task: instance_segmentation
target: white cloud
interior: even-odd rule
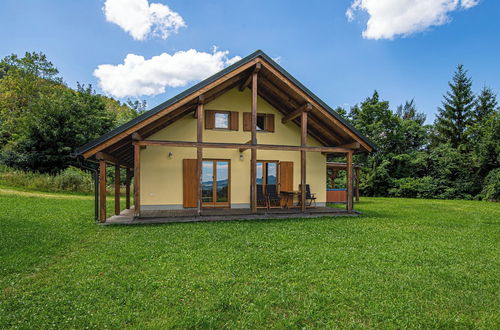
[[[150,59],[146,59],[142,56],[133,54],[128,54],[125,58],[123,64],[114,65],[108,64],[99,65],[94,71],[94,75],[98,78],[100,88],[107,93],[119,98],[145,96],[150,96],[164,93],[167,87],[182,87],[192,82],[201,80],[221,70],[225,67],[241,59],[240,56],[228,57],[229,51],[218,51],[214,46],[213,53],[202,52],[192,49],[185,51],[178,51],[171,55],[167,53],[163,53]]]
[[[116,24],[131,35],[135,40],[143,40],[150,36],[156,36],[165,39],[172,33],[177,33],[180,27],[185,27],[186,25],[183,19],[178,13],[171,10],[168,6],[158,3],[153,3],[149,4],[147,0],[106,0],[104,4],[103,10],[107,21]]]
[[[437,26],[445,24],[450,21],[449,13],[459,9],[468,9],[477,5],[480,0],[354,0],[346,12],[347,20],[352,21],[355,17],[356,12],[362,11],[366,12],[369,16],[366,28],[363,32],[363,37],[369,39],[392,39],[397,36],[407,36],[414,33],[422,31],[431,26]]]
[[[480,0],[462,0],[461,3],[462,7],[466,9],[472,8],[478,4]]]

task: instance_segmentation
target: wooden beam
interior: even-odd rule
[[[100,160],[99,163],[99,208],[100,210],[99,215],[99,219],[102,224],[106,221],[106,163],[104,160]]]
[[[306,112],[302,112],[301,115],[301,145],[302,147],[306,147],[307,145],[308,129],[307,131],[308,117],[308,113]]]
[[[199,106],[204,104],[204,95],[200,95],[198,98],[197,105],[197,107],[193,114],[194,118],[197,118],[198,116],[198,108]]]
[[[120,167],[117,165],[115,165],[115,169],[114,188],[114,193],[115,211],[115,215],[119,215],[120,213]]]
[[[258,84],[258,71],[254,70],[252,74],[252,87],[251,110],[251,143],[254,147],[257,143],[256,127],[257,123],[257,106]],[[253,148],[251,150],[251,182],[250,187],[251,199],[250,197],[251,211],[256,213],[257,207],[257,198],[256,175],[256,166],[257,150]]]
[[[350,214],[353,210],[353,163],[352,161],[353,153],[354,152],[350,151],[346,153],[347,157],[347,169],[346,167],[347,173],[347,210]]]
[[[251,209],[252,213],[257,211],[257,201],[256,180],[256,170],[257,150],[252,148],[251,153],[251,162],[250,189],[251,194],[250,199]]]
[[[315,138],[319,142],[324,145],[335,144],[337,144],[341,141],[329,132],[322,128],[318,124],[317,128],[313,129],[312,125],[308,125],[308,131],[309,135]],[[259,96],[260,96],[274,107],[279,111],[285,116],[292,111],[288,107],[284,106],[281,102],[276,99],[272,97],[266,91],[265,93],[264,88],[259,88]],[[314,117],[310,116],[309,115],[308,120],[310,124],[315,122],[311,119]],[[262,86],[263,79],[260,79],[259,84]],[[331,142],[327,142],[327,138],[331,139]]]
[[[280,100],[280,102],[284,104],[287,108],[292,109],[296,109],[300,106],[299,102],[269,80],[265,79],[261,79],[260,83],[263,88],[268,89],[272,92],[272,94]]]
[[[190,95],[179,100],[168,107],[131,127],[101,143],[89,150],[83,153],[84,158],[87,158],[102,150],[135,132],[162,117],[166,114],[194,100],[196,100],[199,95],[202,95],[216,86],[238,75],[256,64],[261,59],[255,59],[224,75],[218,79],[194,92]]]
[[[356,202],[359,202],[360,196],[360,191],[359,187],[360,183],[360,169],[359,167],[355,167],[355,172],[356,190]]]
[[[134,145],[134,216],[139,217],[140,215],[140,145],[135,144],[137,145]]]
[[[132,135],[132,140],[135,141],[140,141],[145,139],[137,132],[134,132]]]
[[[126,179],[125,183],[126,189],[125,195],[126,199],[126,209],[130,209],[130,190],[131,176],[131,172],[129,168],[127,168],[126,171]]]
[[[244,91],[247,86],[249,85],[253,78],[253,74],[259,72],[261,68],[261,63],[257,63],[255,66],[253,71],[248,76],[242,84],[240,85],[239,90],[240,92]]]
[[[312,107],[310,103],[306,103],[296,110],[291,113],[287,115],[282,118],[282,123],[284,124],[291,120],[292,120],[300,116],[302,113],[311,111],[312,109]]]
[[[197,196],[197,214],[199,215],[201,214],[202,200],[202,170],[203,146],[197,146],[197,179],[198,183]],[[199,102],[196,110],[197,114],[197,143],[202,145],[203,139],[203,125],[204,121],[203,102]]]
[[[126,162],[111,155],[107,154],[103,152],[100,152],[96,153],[96,159],[100,161],[101,160],[111,163],[112,163],[115,165],[122,166],[127,168],[131,168],[132,166]]]
[[[239,152],[241,153],[249,149],[249,147],[241,147],[243,148],[239,148]],[[253,142],[250,140],[245,143],[245,144],[249,145]]]
[[[319,147],[309,146],[301,147],[303,146],[281,145],[259,144],[254,145],[250,144],[234,143],[229,143],[207,142],[200,143],[189,141],[176,141],[154,140],[146,140],[134,142],[134,145],[141,146],[161,146],[184,147],[199,147],[207,148],[234,149],[247,148],[245,149],[268,150],[295,151],[321,152],[334,153],[345,153],[353,150],[336,147]]]
[[[255,71],[252,75],[252,89],[251,110],[251,140],[253,145],[257,144],[256,128],[257,120],[257,101],[258,79],[258,75]]]
[[[326,119],[333,123],[344,131],[348,135],[353,139],[359,142],[367,151],[371,152],[373,149],[358,136],[348,127],[342,122],[332,115],[328,110],[324,109],[322,105],[317,102],[312,98],[305,92],[300,88],[293,83],[279,71],[277,70],[271,65],[263,61],[263,65],[265,69],[275,76],[284,84],[305,100],[310,103],[324,115]]]
[[[303,213],[306,209],[306,187],[307,181],[306,176],[307,172],[306,163],[306,159],[307,155],[305,150],[301,150],[301,209]],[[301,147],[307,147],[307,112],[302,110],[301,115]]]
[[[339,145],[338,147],[350,149],[360,149],[361,146],[359,142],[351,142],[353,143],[342,144],[344,145]]]

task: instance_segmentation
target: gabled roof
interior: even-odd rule
[[[251,69],[249,64],[253,64],[262,59],[265,63],[269,65],[268,69],[275,70],[290,82],[292,87],[294,85],[309,98],[325,110],[342,126],[342,125],[350,131],[364,147],[364,151],[373,151],[377,148],[371,141],[360,133],[343,118],[324,102],[261,50],[258,50],[253,53],[204,80],[139,116],[75,150],[74,155],[78,156],[87,154],[87,159],[90,150],[94,149],[129,130],[135,126],[138,126],[151,118],[156,116],[166,109],[174,105],[180,101],[193,95],[205,89],[218,80],[246,66]]]

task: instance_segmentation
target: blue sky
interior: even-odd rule
[[[432,121],[456,65],[460,63],[465,65],[473,79],[476,92],[485,84],[500,92],[500,1],[494,0],[412,0],[367,0],[307,1],[241,1],[123,0],[115,15],[128,15],[119,11],[131,2],[140,1],[165,5],[179,16],[185,24],[164,38],[160,35],[146,34],[142,40],[138,40],[122,26],[109,19],[103,10],[105,0],[66,1],[2,0],[0,7],[0,41],[0,56],[28,51],[43,51],[59,69],[67,84],[73,88],[77,82],[92,83],[100,93],[113,93],[116,89],[103,90],[94,72],[99,65],[110,64],[106,79],[116,79],[108,84],[136,84],[138,80],[117,79],[117,72],[112,70],[130,54],[143,56],[146,63],[153,57],[165,53],[166,58],[180,51],[197,50],[197,61],[204,61],[200,54],[205,52],[212,62],[199,64],[189,79],[183,76],[178,84],[172,83],[175,73],[169,72],[169,82],[163,85],[165,92],[155,95],[132,95],[131,98],[146,99],[151,107],[177,94],[191,85],[217,65],[227,65],[234,56],[245,56],[259,48],[274,58],[278,58],[281,65],[331,106],[351,106],[361,101],[377,89],[383,99],[390,101],[392,108],[408,99],[415,98],[419,110],[428,114],[428,122]],[[218,62],[211,57],[213,46],[228,53]],[[141,78],[146,79],[159,74],[150,65]],[[436,1],[449,6],[439,13],[433,12]],[[354,17],[350,22],[345,13],[349,8],[353,9]],[[164,58],[166,65],[187,65]],[[123,93],[134,90],[134,86],[121,86]],[[421,7],[412,7],[412,3],[420,3]],[[371,28],[367,29],[367,20],[372,22]],[[140,84],[152,84],[141,79]],[[397,17],[398,12],[409,16]]]

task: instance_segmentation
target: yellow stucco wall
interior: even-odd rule
[[[141,164],[141,203],[143,207],[153,209],[160,206],[171,207],[182,207],[183,193],[182,160],[187,158],[196,159],[196,148],[167,147],[163,146],[149,146],[143,149],[140,156]],[[205,105],[206,110],[227,110],[240,112],[239,117],[239,131],[215,130],[203,130],[204,142],[246,143],[251,137],[251,132],[243,132],[243,112],[251,112],[251,93],[249,89],[241,92],[234,88],[213,101]],[[231,159],[231,204],[235,207],[250,204],[250,150],[245,151],[241,161],[239,151],[230,149],[207,149],[203,150],[203,158]],[[300,145],[300,128],[293,123],[281,124],[282,114],[264,100],[258,97],[258,113],[275,113],[275,133],[261,132],[257,134],[258,143],[267,144]],[[311,191],[317,194],[317,203],[326,203],[326,161],[325,156],[318,152],[307,152],[307,182],[311,187]],[[154,140],[196,141],[196,120],[191,114],[186,116],[148,138]],[[300,182],[300,152],[290,151],[257,150],[257,160],[269,160],[294,161],[294,189],[297,190]],[[308,145],[315,146],[321,146],[314,138],[308,137]],[[172,157],[168,158],[171,151]]]

